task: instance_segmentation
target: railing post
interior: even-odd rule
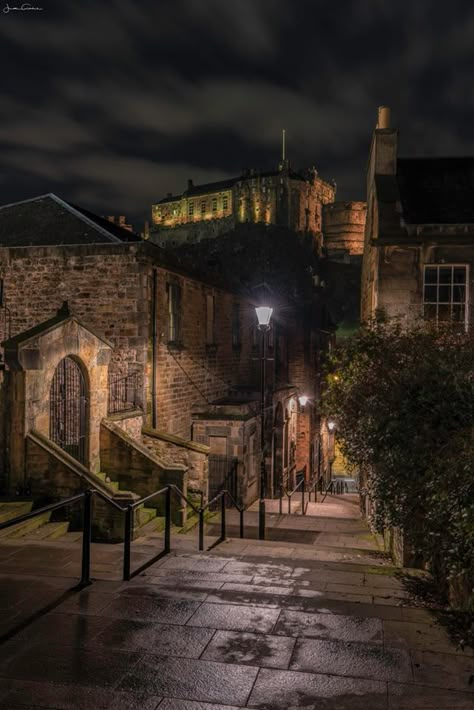
[[[204,550],[204,511],[202,505],[199,511],[199,550],[202,551]]]
[[[288,495],[288,514],[291,514],[291,495],[292,494]]]
[[[243,539],[244,537],[244,510],[243,508],[239,510],[240,518],[240,538]]]
[[[84,495],[83,522],[82,555],[82,569],[80,586],[83,587],[87,586],[91,584],[90,574],[91,558],[91,549],[92,523],[92,500],[93,494],[91,490],[85,490]]]
[[[133,514],[133,505],[129,504],[125,511],[124,541],[123,577],[124,581],[129,581],[131,577],[131,546],[132,536]]]
[[[224,492],[221,497],[221,536],[222,540],[225,540],[226,534],[226,506],[225,501],[226,493]]]
[[[280,485],[279,505],[279,514],[282,515],[282,509],[283,491],[283,487],[284,486]]]
[[[302,488],[302,515],[305,515],[305,482],[303,479]]]
[[[171,488],[169,485],[166,491],[165,504],[165,521],[164,544],[164,551],[169,554],[171,547]]]

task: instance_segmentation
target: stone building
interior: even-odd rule
[[[408,322],[421,317],[441,323],[454,322],[467,329],[474,319],[471,302],[474,273],[474,158],[427,157],[398,157],[398,131],[390,126],[390,110],[383,106],[379,111],[379,120],[372,137],[367,176],[367,217],[363,263],[361,312],[365,321],[382,311],[387,317],[400,316]]]
[[[0,482],[3,492],[31,490],[34,496],[67,495],[87,485],[97,486],[115,498],[146,495],[168,481],[208,492],[208,455],[215,447],[220,469],[236,457],[239,465],[239,496],[245,501],[256,494],[253,484],[249,485],[259,452],[258,417],[253,398],[258,387],[258,363],[255,359],[255,314],[253,301],[225,287],[217,275],[201,280],[171,254],[104,219],[50,194],[0,208],[0,334],[2,343],[0,373]],[[230,440],[234,418],[224,416],[218,442],[214,442],[212,429],[193,437],[194,408],[217,407],[227,397],[248,402],[245,422],[257,434],[249,454],[247,437],[239,450]],[[223,449],[224,427],[229,433],[229,446]]]
[[[152,230],[150,238],[163,246],[169,241],[173,246],[186,242],[194,242],[209,238],[215,238],[242,223],[263,224],[286,227],[298,233],[303,232],[312,234],[315,240],[319,240],[322,229],[322,215],[323,205],[334,202],[336,187],[321,179],[314,168],[299,173],[291,169],[289,162],[285,159],[276,170],[264,171],[250,170],[240,176],[223,181],[196,186],[189,179],[187,188],[180,196],[170,194],[152,206]]]

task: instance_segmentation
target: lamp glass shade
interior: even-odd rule
[[[309,400],[308,396],[304,395],[300,395],[298,399],[301,406],[305,406]]]
[[[271,317],[272,316],[273,308],[264,306],[255,308],[258,321],[258,326],[263,327],[269,326]]]
[[[333,431],[335,429],[336,423],[332,420],[328,420],[327,424],[329,431]]]

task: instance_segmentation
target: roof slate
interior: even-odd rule
[[[51,193],[27,200],[0,207],[0,247],[53,246],[68,245],[101,244],[140,241],[140,237],[84,209],[73,205]]]
[[[474,223],[474,157],[459,157],[457,158],[400,158],[397,162],[397,176],[404,221],[410,224],[465,224]]]

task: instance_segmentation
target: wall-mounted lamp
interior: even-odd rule
[[[336,423],[334,420],[330,419],[327,422],[327,426],[329,431],[332,432],[334,431],[336,427]]]

